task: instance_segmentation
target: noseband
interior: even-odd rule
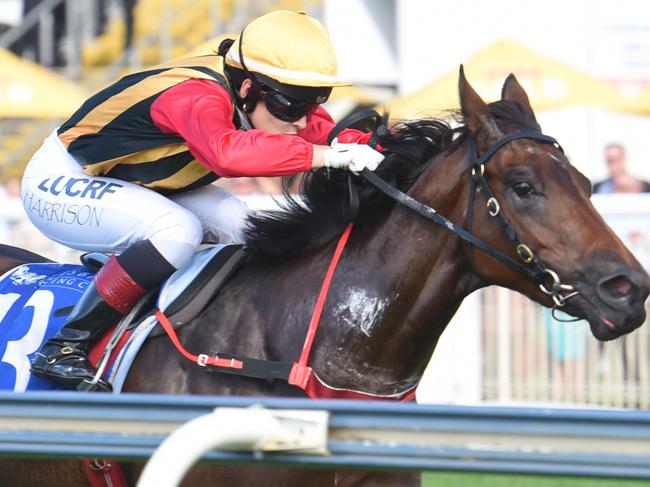
[[[562,151],[558,142],[552,137],[533,131],[519,131],[500,138],[478,157],[473,137],[470,138],[472,149],[471,179],[468,203],[466,230],[438,213],[435,209],[418,201],[386,182],[376,174],[366,169],[360,173],[369,183],[397,202],[409,208],[424,217],[446,228],[473,246],[478,248],[512,269],[523,274],[536,283],[541,291],[553,300],[553,316],[561,321],[576,321],[561,319],[555,316],[556,309],[564,306],[569,299],[579,294],[573,286],[562,283],[557,273],[543,264],[520,238],[502,211],[499,203],[485,177],[485,166],[494,155],[505,145],[515,140],[525,139],[553,145]],[[471,233],[475,193],[481,189],[487,197],[486,208],[490,216],[497,219],[503,228],[508,238],[513,242],[518,260],[511,258]],[[376,126],[369,143],[372,147],[376,145],[378,137],[386,133],[386,120],[372,109],[355,114],[339,122],[329,135],[330,140],[344,128],[363,119],[376,119]],[[469,255],[470,263],[476,274],[480,276],[470,250]]]

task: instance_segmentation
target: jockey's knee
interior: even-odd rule
[[[156,220],[153,224],[149,238],[152,243],[165,259],[177,269],[190,259],[202,241],[203,233],[202,225],[198,217],[188,211],[175,211],[167,213]]]

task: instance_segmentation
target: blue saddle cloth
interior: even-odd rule
[[[31,360],[44,341],[53,336],[62,326],[71,310],[91,282],[95,272],[82,265],[51,263],[23,264],[0,277],[0,390],[16,391],[61,389],[59,387],[32,376],[29,371]],[[179,324],[187,321],[197,313],[218,290],[242,261],[244,255],[240,245],[215,245],[198,252],[182,269],[178,270],[163,284],[158,306],[165,312],[176,318]],[[140,323],[140,330],[123,350],[128,359],[118,361],[118,368],[108,370],[115,391],[119,390],[137,351],[157,323],[154,319]]]
[[[0,279],[0,389],[18,392],[29,390],[46,390],[59,388],[49,383],[31,376],[29,371],[31,359],[44,341],[54,335],[63,324],[72,306],[78,301],[81,295],[92,280],[94,273],[84,266],[78,265],[53,263],[24,264],[10,271]],[[61,312],[63,308],[68,308],[67,312]]]

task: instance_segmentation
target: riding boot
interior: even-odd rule
[[[80,383],[92,381],[96,373],[96,369],[90,362],[87,355],[90,343],[109,327],[114,324],[146,293],[124,270],[115,256],[112,256],[97,274],[72,311],[66,322],[56,335],[45,342],[32,361],[31,372],[37,377],[68,388],[77,388]],[[110,391],[112,386],[101,379],[97,384],[98,389]]]

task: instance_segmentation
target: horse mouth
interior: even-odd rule
[[[600,341],[610,341],[630,332],[642,325],[645,320],[645,309],[631,315],[627,315],[621,311],[613,309],[608,306],[597,305],[598,299],[586,291],[581,290],[579,294],[569,300],[563,310],[574,317],[583,319],[589,322],[593,336]]]

